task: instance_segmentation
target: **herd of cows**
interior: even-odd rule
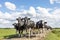
[[[17,30],[21,37],[21,32],[22,34],[25,29],[27,33],[27,31],[28,29],[33,30],[34,29],[38,29],[39,32],[41,28],[42,32],[43,32],[43,29],[49,30],[50,29],[51,31],[52,27],[51,27],[47,25],[46,26],[47,22],[43,22],[43,20],[40,20],[35,23],[34,21],[27,17],[21,18],[22,17],[18,17],[16,20],[18,21],[18,23],[14,23],[13,26],[14,26],[16,30],[16,32]]]

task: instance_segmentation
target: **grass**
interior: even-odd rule
[[[45,40],[60,40],[60,29],[53,29],[52,32],[49,33],[45,38]],[[0,40],[4,38],[6,37],[4,36],[8,36],[11,35],[9,36],[16,34],[16,33],[15,29],[10,29],[6,28],[8,29],[0,29]]]
[[[6,36],[15,34],[15,29],[0,29],[0,39],[2,39]]]
[[[60,29],[53,29],[51,33],[50,33],[46,36],[45,40],[60,40]]]

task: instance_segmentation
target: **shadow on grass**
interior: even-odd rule
[[[4,39],[9,39],[14,38],[23,38],[24,37],[29,38],[29,35],[27,34],[23,34],[23,36],[22,37],[18,37],[20,36],[17,34],[12,35],[4,36]],[[33,37],[31,34],[30,38],[37,37],[34,35]]]
[[[4,39],[8,39],[15,38],[19,38],[18,34],[16,34],[12,35],[4,36]]]

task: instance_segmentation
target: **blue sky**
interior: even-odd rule
[[[22,7],[23,5],[25,10],[26,9],[27,9],[31,6],[35,7],[39,6],[43,7],[48,8],[60,7],[60,5],[56,3],[52,5],[50,4],[50,0],[17,0],[19,1],[15,0],[11,1],[13,0],[0,0],[0,4],[4,7],[1,8],[2,11],[6,10],[4,11],[8,11],[8,8],[7,10],[4,4],[6,2],[10,2],[15,4],[17,8],[18,9],[24,8]],[[9,9],[9,11],[10,11],[10,10]]]
[[[27,9],[31,6],[35,7],[40,6],[45,8],[49,8],[60,7],[60,4],[59,3],[55,3],[52,5],[50,4],[50,0],[17,0],[19,1],[15,0],[11,1],[13,0],[0,0],[0,4],[2,5],[2,9],[1,7],[0,10],[2,10],[4,12],[9,11],[10,12],[12,10],[8,10],[5,6],[4,3],[6,2],[10,2],[16,5],[17,8],[16,9],[18,12],[20,9],[24,8],[25,9]],[[23,6],[24,7],[22,7],[22,6]],[[18,10],[18,9],[19,9],[19,10]]]
[[[0,27],[3,28],[9,27],[7,28],[12,27],[14,27],[11,25],[15,22],[17,22],[15,19],[20,16],[20,17],[24,17],[27,16],[31,18],[32,21],[33,19],[36,23],[37,20],[41,20],[41,19],[48,22],[48,26],[49,25],[53,27],[60,27],[60,22],[59,24],[60,20],[60,0],[0,0]],[[37,14],[37,18],[36,16]]]

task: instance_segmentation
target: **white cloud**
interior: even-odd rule
[[[5,6],[9,9],[11,10],[15,10],[16,9],[16,5],[10,2],[5,2]]]
[[[52,4],[56,3],[60,3],[60,0],[50,0],[51,5]]]
[[[51,8],[49,8],[37,7],[38,11],[38,13],[41,15],[37,16],[39,15],[36,16],[39,17],[38,20],[42,19],[43,20],[48,22],[48,25],[51,25],[53,27],[60,27],[60,22],[59,24],[60,20],[59,22],[60,18],[59,14],[60,16],[60,10],[59,12],[60,8],[57,9],[53,9],[52,11],[50,10],[46,10]],[[51,11],[51,12],[50,13],[50,11]]]
[[[54,0],[57,2],[55,3],[60,3],[60,0]]]
[[[4,19],[0,19],[0,24],[6,24],[11,22],[9,21]]]
[[[48,12],[51,11],[46,8],[38,7],[37,8],[39,12],[41,16],[42,14],[44,18],[46,16],[50,16],[52,15]]]
[[[35,8],[31,6],[28,10],[24,9],[24,10],[17,12],[19,11],[8,13],[9,12],[2,13],[4,12],[0,11],[0,28],[1,26],[6,27],[6,26],[9,27],[14,27],[11,25],[15,22],[17,22],[16,19],[16,18],[20,16],[21,17],[25,17],[26,16],[31,18],[32,21],[33,19],[36,23],[38,20],[42,20],[41,19],[48,22],[48,26],[49,25],[53,27],[60,27],[60,22],[59,24],[60,20],[60,8],[52,8],[54,9],[49,8],[37,7]],[[50,11],[51,11],[51,12],[50,13]],[[37,16],[36,17],[36,15],[37,15]]]
[[[54,4],[54,0],[50,0],[50,3],[53,4]]]
[[[0,6],[1,7],[2,7],[1,3]]]
[[[6,28],[7,27],[12,28],[13,26],[12,25],[15,21],[16,18],[14,18],[16,17],[12,15],[13,13],[11,14],[7,12],[3,13],[4,12],[0,11],[0,28]],[[16,15],[18,16],[17,13]],[[16,14],[14,14],[14,15],[15,15]]]
[[[34,18],[36,16],[36,12],[35,8],[31,6],[28,11],[28,13],[32,14]]]
[[[52,14],[56,21],[59,21],[60,19],[60,10],[59,12],[60,8],[57,8],[59,9],[55,9],[52,13],[54,14]]]

